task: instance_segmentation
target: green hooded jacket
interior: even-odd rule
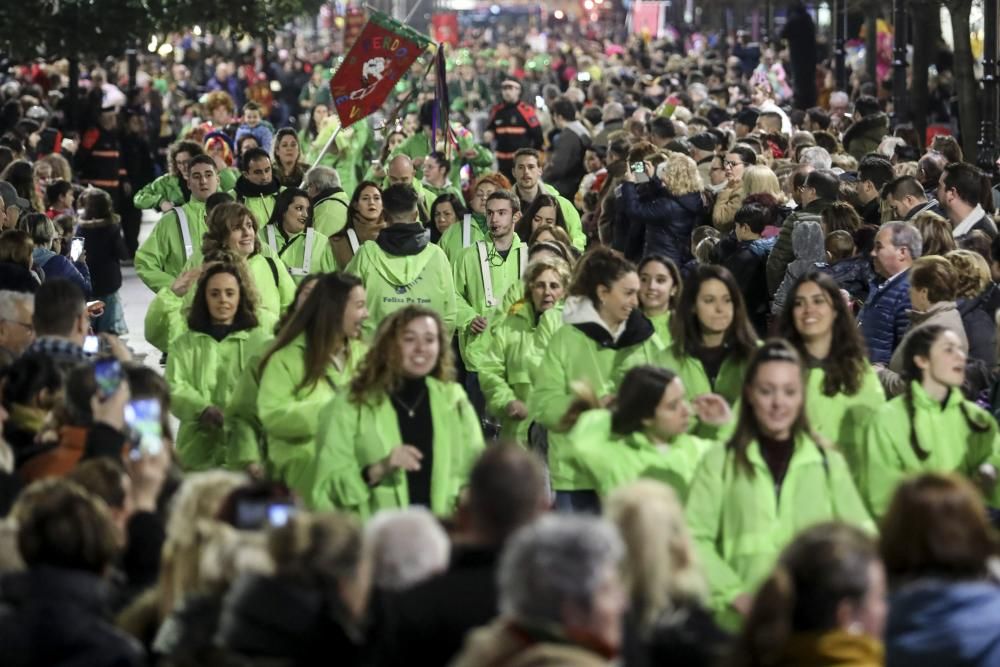
[[[724,359],[714,383],[711,382],[699,358],[683,353],[676,345],[671,345],[654,364],[675,371],[682,381],[689,399],[708,393],[720,394],[732,406],[741,396],[743,383],[749,360],[739,361],[731,354]],[[697,420],[691,432],[702,437],[715,438],[719,432],[717,427],[711,427]]]
[[[254,329],[233,332],[221,341],[201,332],[189,331],[178,338],[171,347],[166,369],[165,377],[171,389],[171,412],[181,421],[175,442],[178,460],[185,471],[204,470],[222,465],[226,461],[229,423],[220,428],[200,425],[199,417],[207,407],[214,406],[225,412],[236,383],[252,354],[269,334],[259,327]]]
[[[262,229],[268,224],[276,204],[276,195],[268,195],[258,194],[258,195],[246,198],[241,201],[237,199],[239,201],[249,209],[256,219],[258,228]]]
[[[590,470],[599,496],[604,499],[617,488],[641,478],[657,480],[672,487],[682,501],[686,498],[691,481],[703,455],[716,443],[712,441],[685,434],[677,435],[667,446],[656,446],[642,431],[620,436],[612,431],[612,414],[608,410],[601,409],[584,412],[569,435],[578,449],[581,463]]]
[[[369,315],[364,326],[364,338],[370,340],[378,325],[390,314],[408,305],[422,305],[438,312],[449,332],[454,331],[456,324],[456,297],[450,264],[441,249],[430,243],[415,255],[401,256],[389,255],[373,241],[363,243],[345,270],[358,276],[365,285]]]
[[[312,228],[313,236],[310,266],[305,267],[305,254],[308,229],[289,237],[280,226],[268,224],[260,233],[262,243],[268,245],[284,264],[297,286],[307,275],[315,273],[328,273],[336,271],[336,262],[327,236]]]
[[[248,465],[263,462],[264,435],[257,408],[257,401],[260,385],[259,365],[262,358],[273,342],[273,336],[263,337],[258,347],[252,351],[231,395],[225,415],[229,427],[226,452],[225,467],[232,470],[243,471]]]
[[[305,336],[301,335],[270,358],[262,374],[257,399],[257,409],[266,438],[268,469],[273,478],[281,480],[291,488],[304,493],[309,469],[316,459],[316,438],[320,415],[337,393],[348,384],[365,354],[366,346],[358,341],[351,341],[344,368],[339,371],[333,363],[328,364],[325,376],[312,387],[298,388],[306,372],[304,355],[306,350]]]
[[[181,273],[188,259],[177,213],[170,210],[160,218],[149,236],[136,251],[134,262],[136,272],[145,285],[155,293],[169,287]],[[204,203],[196,200],[192,200],[181,206],[187,217],[191,243],[191,254],[200,253],[202,238],[207,231],[205,207]]]
[[[554,187],[547,184],[543,184],[546,193],[556,198],[558,202],[573,246],[578,250],[582,252],[586,249],[586,237],[584,233],[580,214],[573,203],[564,197],[562,197]]]
[[[350,204],[350,197],[346,191],[338,191],[316,202],[313,207],[314,228],[328,237],[335,235],[346,226],[348,218],[348,211]]]
[[[519,301],[509,308],[505,315],[495,321],[486,332],[472,340],[466,351],[468,363],[477,369],[480,386],[485,396],[487,411],[501,421],[501,439],[512,440],[522,444],[527,444],[530,419],[515,420],[507,416],[506,407],[512,400],[519,400],[527,405],[532,387],[532,379],[545,353],[548,339],[544,338],[532,305],[529,301]],[[562,308],[561,303],[550,309],[561,314]],[[560,325],[562,321],[560,315],[557,320]]]
[[[897,396],[883,405],[869,422],[864,438],[858,482],[873,514],[879,518],[885,513],[898,483],[906,476],[930,471],[959,473],[971,479],[975,477],[980,466],[987,462],[1000,470],[1000,444],[996,422],[991,415],[963,397],[960,390],[952,389],[943,405],[929,396],[919,382],[910,382],[913,412],[909,414],[906,395]],[[911,443],[912,428],[916,428],[920,447],[929,453],[926,459],[919,458]],[[996,487],[987,502],[994,506],[1000,505],[1000,487]],[[979,433],[969,424],[970,420],[982,429]]]
[[[185,203],[184,196],[178,177],[170,174],[164,174],[137,191],[133,197],[133,205],[140,210],[151,209],[158,209],[162,202],[168,201],[175,206],[180,206]],[[238,171],[233,168],[227,168],[219,171],[219,192],[228,192],[232,190],[239,175]]]
[[[409,507],[407,474],[400,470],[388,476],[373,488],[364,481],[362,469],[383,459],[402,442],[395,410],[390,400],[384,396],[375,403],[354,404],[347,392],[337,394],[321,412],[317,436],[318,456],[309,468],[303,496],[306,505],[315,510],[339,509],[352,512],[366,518],[383,509]],[[428,398],[432,415],[433,451],[431,482],[431,511],[440,516],[452,516],[461,488],[466,485],[470,468],[485,445],[479,419],[460,385],[427,377]]]
[[[486,227],[485,218],[477,214],[469,213],[469,246],[465,245],[463,241],[464,227],[464,219],[457,221],[446,230],[438,241],[439,246],[453,265],[457,263],[462,253],[466,248],[474,246],[479,241],[485,241],[489,242],[490,238]]]
[[[734,619],[729,604],[741,594],[752,593],[771,571],[779,554],[801,530],[822,521],[841,520],[875,533],[875,529],[842,456],[834,450],[822,448],[804,433],[795,438],[795,448],[782,483],[777,487],[755,440],[748,445],[747,456],[754,472],[752,477],[738,467],[733,453],[726,443],[716,443],[704,456],[692,480],[686,503],[686,515],[711,591],[711,604],[723,621]]]

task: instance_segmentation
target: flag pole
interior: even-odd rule
[[[313,164],[311,165],[310,170],[318,165],[320,161],[329,149],[343,128],[342,123],[331,135],[317,156]],[[305,189],[306,185],[305,177],[300,185],[300,189]]]

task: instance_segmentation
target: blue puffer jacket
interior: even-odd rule
[[[902,274],[896,277],[887,285],[872,283],[866,303],[858,316],[859,325],[867,346],[870,360],[874,363],[889,364],[893,352],[901,341],[910,323],[908,312],[911,307],[909,292],[909,269]]]
[[[641,255],[660,254],[670,258],[680,267],[691,258],[690,247],[692,230],[703,221],[705,214],[704,204],[701,193],[697,192],[676,196],[670,193],[656,177],[650,180],[648,188],[641,195],[634,183],[624,182],[621,187],[621,212],[631,225],[630,239],[639,236],[644,239]]]
[[[886,667],[994,667],[1000,663],[1000,586],[991,582],[970,582],[958,583],[935,580],[927,580],[908,584],[889,597],[890,609],[885,633]]]
[[[45,248],[36,247],[33,251],[33,260],[34,266],[43,272],[45,280],[60,279],[65,279],[75,283],[83,290],[85,296],[90,297],[92,290],[88,266],[83,262],[72,263],[70,259]]]

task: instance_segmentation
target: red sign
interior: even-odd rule
[[[458,37],[458,18],[456,13],[440,13],[432,15],[432,33],[434,40],[438,43],[446,43],[453,47],[457,47],[459,42]]]
[[[345,128],[371,114],[381,106],[399,80],[431,42],[427,37],[381,13],[373,12],[367,24],[330,81],[330,90],[341,124]]]

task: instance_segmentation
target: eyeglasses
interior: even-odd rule
[[[740,162],[728,161],[728,160],[723,162],[724,167],[727,168],[734,168],[738,166],[742,166],[744,163]]]

